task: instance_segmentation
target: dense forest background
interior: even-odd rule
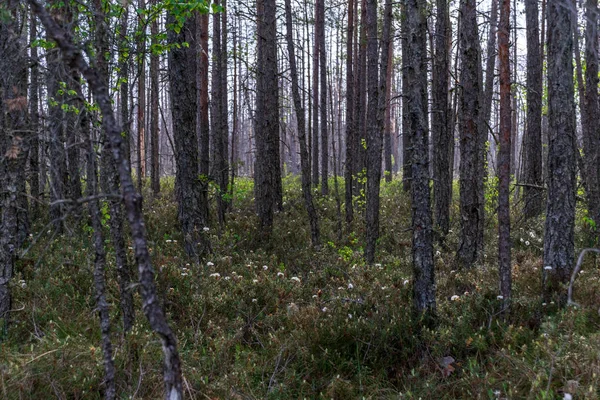
[[[0,387],[3,398],[337,398],[598,398],[600,394],[600,282],[597,264],[600,212],[600,139],[598,85],[598,0],[384,0],[311,1],[155,0],[3,0],[0,6]]]

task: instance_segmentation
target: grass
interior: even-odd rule
[[[497,299],[496,228],[493,195],[487,205],[486,248],[482,264],[471,270],[455,270],[454,252],[458,245],[457,200],[453,205],[454,224],[445,248],[435,249],[439,325],[434,330],[422,329],[411,313],[410,201],[398,181],[382,185],[381,236],[378,246],[377,264],[367,267],[362,260],[363,225],[358,222],[338,240],[335,198],[316,196],[324,244],[319,252],[310,248],[309,229],[297,178],[285,178],[284,211],[276,215],[273,240],[267,248],[258,246],[251,181],[237,178],[233,206],[225,231],[212,224],[210,234],[214,252],[199,265],[189,264],[184,255],[172,197],[173,179],[163,180],[163,194],[157,200],[145,193],[145,210],[158,288],[170,321],[178,336],[187,398],[345,399],[358,398],[386,399],[391,398],[559,399],[565,391],[580,399],[597,399],[600,395],[600,275],[589,260],[575,290],[580,309],[559,310],[540,303],[542,220],[521,223],[515,212],[513,232],[514,303],[506,322],[498,317],[501,301]],[[103,394],[103,375],[98,318],[94,308],[92,273],[93,253],[89,229],[56,238],[46,231],[19,262],[13,283],[14,302],[13,323],[0,344],[0,397],[8,399],[34,398],[99,399]],[[111,303],[119,398],[162,398],[162,365],[160,344],[139,310],[140,299],[136,293],[137,324],[125,337],[121,329],[114,257],[109,251],[109,299]],[[585,212],[578,210],[577,247],[587,246]]]

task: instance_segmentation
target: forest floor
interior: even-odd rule
[[[542,304],[540,299],[543,220],[523,222],[516,206],[513,215],[513,305],[507,317],[499,315],[497,260],[497,230],[493,189],[487,195],[486,248],[482,263],[471,270],[456,270],[454,259],[458,243],[458,200],[453,201],[453,227],[444,247],[435,246],[438,322],[435,329],[420,328],[411,311],[412,276],[409,196],[403,192],[401,182],[382,183],[381,236],[378,245],[377,264],[366,266],[362,258],[364,227],[359,218],[351,231],[337,232],[338,218],[335,197],[315,196],[321,220],[323,248],[311,249],[308,223],[297,178],[285,178],[284,211],[276,215],[272,242],[267,247],[258,244],[251,181],[238,178],[226,228],[222,233],[214,222],[209,228],[213,252],[199,265],[189,264],[184,256],[173,194],[173,179],[163,180],[163,193],[157,199],[145,192],[146,220],[160,295],[177,336],[183,365],[185,396],[190,398],[275,399],[328,398],[413,399],[563,399],[567,393],[578,399],[600,399],[600,272],[590,255],[576,286],[575,299],[582,307],[559,310],[552,304]],[[29,250],[18,262],[13,288],[12,326],[0,338],[0,397],[8,399],[100,399],[103,393],[103,373],[99,324],[93,297],[93,250],[89,225],[78,232],[56,237],[42,225],[35,227]],[[133,330],[124,337],[118,307],[118,291],[113,253],[109,253],[109,300],[112,306],[113,340],[119,398],[159,399],[163,396],[161,345],[139,310],[140,300],[136,293],[137,322]],[[585,213],[578,209],[575,248],[589,247]]]

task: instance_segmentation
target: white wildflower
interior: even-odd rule
[[[25,289],[27,286],[26,281],[24,280],[20,280],[19,283],[22,289]]]
[[[208,227],[203,227],[203,231],[205,232],[209,232],[210,228]]]
[[[354,285],[351,283],[348,284],[348,289],[350,290],[354,288]]]
[[[457,295],[453,295],[450,299],[451,301],[455,301],[459,300],[460,297]]]
[[[435,254],[436,257],[437,255],[437,257],[441,256],[441,253],[438,249]]]
[[[232,279],[228,276],[224,277],[225,280],[229,280]]]
[[[352,314],[348,314],[348,318],[351,319],[353,318],[353,315]]]
[[[282,272],[278,272],[277,275],[279,277],[283,277],[284,275],[284,273]]]
[[[252,301],[252,303],[256,303],[259,301],[255,298],[253,298]]]
[[[209,261],[209,262],[206,263],[207,268],[208,267],[210,267],[214,266],[214,263]]]
[[[504,296],[500,295],[498,295],[497,298],[499,300],[503,300],[504,298]]]
[[[323,307],[322,310],[322,312],[327,312],[328,308],[327,310],[327,307]]]
[[[263,270],[267,271],[265,270],[268,270],[268,266],[267,265],[263,265],[262,269],[263,267]]]
[[[409,282],[409,280],[407,279],[403,281],[403,285],[406,286]]]
[[[258,279],[254,279],[251,281],[255,284],[259,282]]]
[[[294,276],[290,278],[291,280],[296,282],[299,283],[301,282],[300,278],[295,276]]]
[[[530,245],[530,243],[527,239],[527,241],[525,241],[525,245],[528,246]]]
[[[552,266],[550,266],[548,265],[544,267],[544,270],[552,270],[553,269]]]
[[[218,278],[220,277],[220,273],[213,273],[209,275],[209,277],[213,277]]]
[[[382,264],[378,263],[376,263],[375,266],[376,267],[380,268],[381,266],[382,268]]]

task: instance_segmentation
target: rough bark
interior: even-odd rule
[[[545,229],[543,282],[544,299],[548,301],[553,298],[563,304],[566,299],[566,291],[564,285],[569,282],[574,256],[574,233],[576,178],[575,157],[576,141],[574,94],[572,56],[573,52],[572,7],[567,0],[548,0],[547,7],[548,29],[548,65],[549,135],[548,174],[548,193]]]
[[[475,0],[462,0],[460,8],[461,12],[461,27],[460,31],[461,63],[460,82],[461,86],[460,115],[460,188],[461,240],[458,256],[459,265],[464,268],[471,268],[479,257],[483,246],[482,221],[482,208],[483,176],[480,172],[483,166],[480,148],[481,139],[479,127],[480,117],[480,109],[479,60],[479,53],[477,21]]]
[[[327,85],[325,37],[325,0],[317,0],[319,20],[317,36],[319,55],[320,89],[320,97],[319,106],[320,110],[321,146],[321,194],[325,196],[329,194],[328,179],[329,151],[328,143],[327,116]]]
[[[408,101],[408,124],[413,141],[413,146],[411,167],[412,237],[413,273],[414,277],[413,294],[413,306],[419,315],[433,316],[436,308],[435,295],[435,284],[433,256],[433,230],[430,203],[429,174],[429,156],[426,95],[427,89],[427,59],[426,36],[426,21],[425,4],[418,0],[407,0],[406,5],[407,25],[406,30],[408,44],[407,53],[407,82],[409,90],[406,94]]]
[[[150,145],[151,149],[150,158],[151,172],[150,170],[151,180],[151,188],[154,195],[158,195],[160,191],[160,169],[159,146],[159,53],[153,48],[157,44],[158,26],[158,17],[154,17],[151,23],[151,39],[150,70],[150,87],[151,95],[150,105],[151,109],[150,116]],[[152,0],[152,5],[157,6],[157,0]]]
[[[411,175],[412,169],[411,164],[412,160],[413,140],[409,126],[409,122],[408,118],[409,112],[409,101],[407,96],[402,96],[402,137],[403,169],[402,179],[404,191],[408,192],[411,188]],[[408,39],[408,29],[407,6],[403,1],[402,6],[404,16],[401,21],[401,41],[402,49],[401,53],[402,63],[402,94],[407,93],[410,89],[408,82],[407,72],[409,60],[408,51],[409,44]]]
[[[586,65],[585,76],[585,95],[582,101],[583,105],[581,119],[583,132],[584,154],[584,164],[586,181],[586,194],[589,216],[596,222],[596,235],[598,235],[600,222],[600,167],[599,163],[600,141],[600,128],[596,122],[599,114],[598,97],[598,0],[587,0],[585,6],[586,33],[585,52]]]
[[[259,228],[264,239],[268,239],[272,231],[274,208],[281,205],[281,176],[279,150],[279,109],[277,67],[276,16],[276,5],[274,0],[259,0],[257,4],[258,11],[257,16],[258,48],[257,57],[258,67],[257,71],[256,118],[255,134],[256,140],[255,195],[257,212],[259,219]]]
[[[200,212],[203,220],[208,223],[209,219],[208,196],[208,181],[210,162],[210,135],[208,83],[209,79],[208,46],[209,17],[207,13],[196,17],[199,23],[199,37],[200,41],[199,50],[199,77],[198,82],[199,112],[198,116],[199,120],[199,129],[198,129],[200,149],[199,158],[199,167],[201,191],[200,192]]]
[[[377,31],[377,0],[367,0],[366,4],[367,40],[367,82],[368,92],[367,115],[367,158],[366,162],[367,178],[366,209],[366,234],[365,261],[370,264],[374,262],[376,242],[379,236],[379,214],[380,200],[379,196],[381,181],[381,175],[383,127],[379,118],[379,77]]]
[[[39,101],[40,79],[40,69],[37,46],[31,46],[31,80],[29,94],[29,99],[30,109],[29,109],[32,134],[29,149],[29,179],[30,193],[33,198],[31,205],[31,214],[34,219],[37,216],[39,207],[38,203],[42,194],[40,188],[40,156],[39,151],[40,147],[39,138],[40,120]],[[37,39],[37,19],[32,15],[30,19],[30,43]]]
[[[448,0],[437,0],[437,14],[435,34],[435,54],[433,62],[432,113],[432,134],[434,154],[433,167],[434,218],[436,227],[442,237],[448,233],[450,221],[450,210],[452,186],[451,166],[450,151],[450,146],[453,146],[453,130],[451,124],[451,111],[449,101],[449,69],[450,65],[449,48],[451,37]]]
[[[353,189],[354,161],[356,134],[354,119],[355,119],[354,110],[354,100],[355,96],[354,91],[353,51],[354,23],[354,0],[348,0],[348,17],[346,51],[346,144],[344,173],[345,183],[345,216],[348,227],[352,222],[354,217],[353,200]]]
[[[181,364],[177,349],[177,340],[169,325],[156,292],[154,271],[150,259],[142,210],[141,195],[136,192],[130,170],[128,161],[124,156],[122,149],[121,127],[117,124],[111,104],[108,87],[103,84],[96,70],[89,67],[81,51],[74,44],[69,32],[62,28],[36,0],[28,0],[33,10],[39,17],[49,36],[56,41],[63,54],[63,59],[73,67],[79,70],[87,81],[103,116],[103,123],[107,133],[115,162],[118,166],[122,192],[127,211],[139,274],[140,289],[143,305],[143,309],[152,329],[160,336],[162,344],[165,363],[164,366],[165,398],[169,400],[182,400],[182,385]]]
[[[205,254],[208,250],[208,242],[203,230],[206,224],[201,211],[201,188],[198,174],[199,168],[198,161],[197,112],[197,99],[196,86],[189,83],[196,81],[196,19],[191,15],[183,24],[179,33],[170,30],[168,36],[169,43],[178,45],[169,54],[169,77],[175,148],[176,170],[176,195],[178,203],[178,215],[184,238],[185,251],[190,257],[197,259]],[[169,13],[167,23],[174,23],[175,17]],[[185,42],[189,43],[187,47],[181,44]]]
[[[313,124],[312,141],[312,160],[313,164],[312,171],[312,182],[314,186],[317,186],[319,181],[319,100],[319,60],[320,62],[319,51],[320,41],[317,36],[317,32],[319,29],[321,17],[322,17],[319,12],[319,2],[325,0],[315,0],[314,21],[314,36],[313,69],[313,83],[312,87],[313,93],[312,103],[313,109],[312,120]]]
[[[138,23],[138,39],[137,43],[138,69],[138,77],[137,132],[137,145],[138,167],[137,169],[138,189],[141,193],[143,180],[146,175],[146,123],[145,119],[146,99],[146,69],[145,65],[146,53],[146,23],[141,16]],[[146,0],[138,0],[138,6],[140,15],[145,17]]]
[[[543,207],[543,197],[544,193],[539,187],[543,186],[542,151],[542,97],[543,93],[542,80],[542,50],[540,44],[538,13],[538,0],[525,0],[525,7],[526,14],[527,56],[527,119],[523,151],[524,155],[523,159],[524,163],[523,169],[524,183],[528,185],[524,187],[523,198],[524,206],[523,211],[525,218],[531,218],[541,214]]]
[[[312,244],[315,248],[320,246],[320,238],[318,216],[312,199],[310,175],[310,168],[306,143],[305,114],[300,95],[293,37],[291,1],[285,0],[286,34],[286,38],[288,51],[292,84],[292,94],[297,118],[298,132],[298,138],[300,146],[301,172],[302,187],[303,195],[308,214],[311,231],[311,238]]]
[[[510,20],[510,0],[502,0],[500,12],[500,23],[498,31],[498,38],[500,69],[500,146],[498,158],[498,173],[499,177],[498,198],[498,221],[499,243],[498,251],[500,286],[500,294],[503,300],[503,309],[506,310],[510,304],[512,283],[511,266],[510,215],[509,202],[510,187],[511,127],[511,84],[509,50]]]

